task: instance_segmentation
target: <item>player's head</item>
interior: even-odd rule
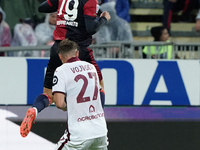
[[[75,42],[68,39],[65,39],[63,40],[59,43],[58,52],[60,58],[63,63],[66,63],[68,59],[70,59],[72,57],[78,57],[79,53],[78,48],[78,46]]]

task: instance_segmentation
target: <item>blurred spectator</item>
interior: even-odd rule
[[[118,16],[123,19],[127,21],[128,22],[130,22],[131,21],[129,12],[131,3],[131,0],[100,0],[100,4],[102,4],[108,2],[114,2],[116,3],[115,6],[116,11]]]
[[[190,22],[192,21],[191,18],[190,14],[193,9],[196,8],[197,4],[198,4],[198,0],[164,0],[163,3],[164,8],[163,15],[163,26],[167,28],[170,33],[170,26],[172,18],[173,13],[177,13],[182,10],[181,16],[180,19],[181,22]]]
[[[54,42],[53,37],[53,32],[56,26],[56,21],[57,13],[55,12],[53,13],[47,14],[44,22],[37,25],[35,29],[35,34],[37,38],[38,42],[38,45],[53,45]],[[42,56],[48,57],[50,53],[49,52],[49,51],[44,53],[44,51],[42,51]]]
[[[5,17],[6,17],[5,13],[0,6],[0,46],[6,47],[4,46],[10,46],[11,42],[11,39],[12,37],[9,25],[5,22]],[[4,56],[5,55],[4,52],[0,52],[0,56]]]
[[[11,45],[14,46],[36,46],[38,42],[33,29],[33,23],[31,19],[29,18],[25,19],[20,19],[21,23],[17,23],[14,28],[14,35],[13,40]],[[29,56],[38,57],[40,56],[40,52],[38,51],[21,51],[14,53],[14,56],[24,56],[28,57]]]
[[[108,23],[104,26],[93,36],[94,40],[94,44],[99,44],[108,43],[114,41],[124,41],[131,42],[133,41],[133,37],[131,28],[128,22],[123,19],[119,17],[118,16],[115,9],[115,2],[109,2],[102,4],[100,8],[103,11],[108,11],[111,17],[111,18]],[[115,52],[118,53],[119,49],[115,49]],[[116,57],[118,57],[117,55]]]
[[[43,22],[44,18],[45,18],[45,14],[43,13],[38,12],[38,6],[39,6],[41,2],[40,1],[42,0],[19,0],[15,1],[11,0],[2,0],[0,3],[0,5],[5,12],[6,14],[6,21],[9,25],[12,33],[14,32],[14,27],[18,22],[19,24],[19,19],[24,18],[32,18],[36,24]]]
[[[116,8],[115,6],[117,14],[120,18],[121,18],[127,21],[128,22],[130,22],[131,18],[130,20],[130,14],[129,13],[130,7],[129,0],[116,0]]]
[[[199,11],[196,18],[195,30],[199,32],[200,32],[200,0],[199,1]]]
[[[172,53],[173,49],[172,45],[168,45],[164,46],[145,46],[143,50],[143,58],[147,58],[150,55],[152,59],[157,58],[172,59]],[[151,35],[154,37],[154,41],[169,42],[170,42],[169,39],[169,34],[167,28],[162,26],[158,26],[156,27],[152,27],[151,31]],[[176,58],[178,58],[177,56]]]
[[[108,43],[114,41],[124,41],[131,42],[133,41],[133,37],[131,28],[128,22],[123,19],[119,17],[118,16],[115,9],[115,2],[109,2],[102,4],[100,8],[103,11],[108,11],[110,14],[111,18],[109,22],[103,27],[93,36],[94,40],[94,43],[99,44]],[[115,48],[114,47],[111,51],[114,53],[116,53],[116,56],[114,57],[118,57],[118,53],[119,49]]]
[[[108,1],[106,0],[98,0],[99,5],[103,4],[104,3]]]

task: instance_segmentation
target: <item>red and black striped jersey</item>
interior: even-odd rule
[[[74,41],[78,43],[80,43],[89,39],[92,39],[92,34],[87,32],[85,21],[85,18],[95,20],[96,17],[99,9],[98,1],[96,0],[47,0],[48,4],[52,7],[57,8],[57,16],[56,29],[55,29],[53,34],[54,40],[62,40],[66,38],[67,38]]]

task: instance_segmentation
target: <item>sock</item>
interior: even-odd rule
[[[46,96],[48,95],[42,94],[38,96],[35,100],[32,106],[33,107],[37,109],[37,112],[40,112],[41,111],[49,105],[51,100],[50,97]]]
[[[35,110],[36,118],[38,113],[37,108],[33,107],[31,107],[35,109]]]
[[[102,107],[104,108],[105,100],[105,93],[103,89],[100,89],[100,95]]]

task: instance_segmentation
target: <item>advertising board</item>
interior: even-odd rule
[[[200,88],[200,72],[199,74],[200,65],[198,60],[152,60],[130,59],[107,59],[103,60],[96,60],[102,72],[104,80],[106,96],[106,105],[165,105],[169,106],[173,105],[180,106],[200,106],[200,100],[199,94]],[[48,59],[12,58],[0,58],[0,67],[1,71],[0,76],[0,93],[1,95],[0,104],[29,104],[31,105],[38,94],[42,93],[43,89],[43,82]]]

